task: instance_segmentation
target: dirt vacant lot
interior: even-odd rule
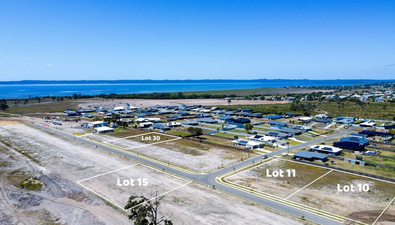
[[[167,142],[163,142],[156,144],[150,141],[151,145],[143,145],[141,139],[141,135],[136,142],[136,137],[117,140],[120,138],[109,135],[92,135],[86,138],[104,143],[108,143],[111,146],[117,146],[125,149],[125,150],[134,152],[175,165],[197,172],[208,172],[235,163],[248,156],[248,153],[234,149],[217,147],[206,143],[183,139],[177,139],[177,137],[166,138]],[[255,154],[251,154],[250,157],[255,156]]]
[[[295,202],[346,217],[368,223],[373,223],[374,221],[395,196],[395,184],[350,174],[327,169],[279,159],[270,161],[264,165],[248,170],[227,178],[228,181],[249,187],[253,189],[274,195]],[[271,171],[275,171],[291,169],[295,169],[296,177],[289,177],[275,178],[266,176],[267,170]],[[337,189],[340,184],[340,190],[344,190],[343,187],[347,185],[354,185],[356,191],[342,192]],[[359,185],[369,185],[369,191],[359,191]],[[390,210],[385,218],[390,219],[393,214]],[[365,212],[366,216],[360,216]]]
[[[154,197],[154,193],[161,195],[188,184],[191,181],[176,177],[141,164],[134,164],[123,169],[115,168],[114,172],[108,172],[101,175],[97,175],[91,178],[84,179],[78,183],[91,190],[105,197],[109,200],[122,208],[126,205],[128,199],[130,195],[145,196],[150,196]]]
[[[20,124],[0,125],[1,154],[0,161],[0,215],[3,224],[98,224],[131,224],[124,213],[120,210],[107,206],[103,200],[83,187],[77,184],[77,181],[121,168],[136,164],[135,161],[52,134],[22,123]],[[161,212],[176,224],[291,224],[302,224],[300,220],[278,212],[273,212],[266,208],[195,183],[190,183],[166,195]],[[144,189],[127,192],[114,187],[114,179],[96,179],[97,185],[106,193],[121,203],[128,194],[145,194]],[[123,171],[124,177],[148,178],[148,183],[159,184],[166,175],[141,166],[138,171]],[[43,187],[37,191],[23,190],[18,187],[19,183],[29,177],[36,177],[43,183]],[[175,179],[173,184],[178,185],[179,180]],[[166,187],[174,187],[171,182]]]

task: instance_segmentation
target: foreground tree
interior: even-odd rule
[[[128,202],[125,207],[125,210],[130,210],[130,214],[128,216],[129,220],[133,220],[135,225],[158,225],[162,224],[167,225],[174,225],[171,221],[166,219],[162,216],[159,215],[159,209],[164,196],[158,197],[158,194],[156,190],[153,199],[149,200],[143,196],[130,196]]]

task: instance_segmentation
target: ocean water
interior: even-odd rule
[[[305,86],[348,86],[358,84],[366,84],[380,82],[395,82],[395,80],[181,80],[165,80],[161,81],[149,80],[124,80],[106,81],[102,80],[100,81],[11,81],[13,82],[0,81],[0,98],[21,98],[51,96],[69,96],[74,94],[91,95],[117,93],[117,94],[132,93],[172,92],[193,91],[219,90],[246,89],[270,87]]]

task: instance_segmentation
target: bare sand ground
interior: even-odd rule
[[[281,160],[275,159],[255,168],[241,172],[234,176],[227,178],[228,181],[252,188],[253,189],[274,195],[278,197],[285,198],[295,192],[299,190],[314,180],[325,174],[329,170],[313,167],[310,171],[308,166],[302,167],[294,167],[289,163],[285,163]],[[268,168],[271,174],[274,171],[284,171],[285,177],[266,177],[267,170]],[[287,169],[296,169],[296,177],[287,177],[285,173]]]
[[[387,209],[379,219],[377,223],[375,224],[382,225],[387,225],[394,224],[394,222],[388,222],[391,221],[395,221],[395,200]]]
[[[126,205],[130,195],[146,196],[150,196],[157,192],[158,196],[189,183],[190,181],[173,176],[164,172],[161,172],[155,169],[139,164],[135,164],[120,170],[115,167],[116,171],[91,178],[91,179],[81,181],[80,183],[90,189],[109,199],[118,205],[122,207]]]
[[[119,138],[107,135],[91,135],[85,138],[87,138],[102,142],[111,141],[110,144],[124,148],[133,148],[128,150],[137,153],[141,154],[175,165],[197,172],[206,172],[213,171],[225,166],[233,164],[241,160],[241,158],[246,158],[248,153],[237,150],[214,147],[210,145],[186,140],[176,140],[155,145],[144,146],[141,142],[134,141],[130,139],[124,139],[117,141],[113,141],[119,139]]]
[[[168,106],[179,105],[183,104],[188,105],[202,105],[206,106],[219,105],[228,105],[227,100],[223,99],[113,99],[115,100],[109,99],[104,99],[102,100],[91,100],[87,102],[84,99],[84,103],[80,103],[79,107],[83,108],[87,108],[95,106],[110,107],[114,107],[120,105],[125,105],[127,103],[137,107],[148,107],[157,105]],[[256,100],[232,100],[231,105],[243,105],[266,104],[284,104],[289,102],[283,101],[278,101]]]
[[[6,184],[2,178],[0,184],[3,195],[0,195],[1,207],[5,206],[7,210],[1,210],[12,224],[19,221],[23,224],[42,224],[50,219],[63,224],[128,224],[125,215],[107,206],[96,196],[76,185],[76,181],[127,166],[135,164],[132,160],[75,142],[29,126],[25,124],[0,125],[0,139],[10,147],[3,151],[0,164],[5,166],[9,171]],[[166,196],[162,209],[162,213],[168,216],[176,224],[302,224],[299,220],[277,212],[273,212],[259,205],[255,205],[235,197],[192,183],[177,190]],[[11,186],[9,182],[15,182],[17,176],[15,170],[20,173],[38,176],[50,183],[41,192],[22,191],[22,193],[42,197],[43,201],[35,201],[36,197],[29,198],[29,205],[20,205],[19,199],[27,199],[22,197],[10,201],[10,194],[21,190]],[[110,197],[120,194],[114,186],[114,180],[102,179],[99,184],[108,189]],[[138,177],[153,176],[162,177],[149,170],[140,170]],[[51,182],[60,184],[52,187]],[[15,151],[23,152],[24,156]],[[1,174],[4,168],[0,167]]]
[[[5,120],[0,120],[0,125],[15,124],[21,123],[19,121],[15,121]]]

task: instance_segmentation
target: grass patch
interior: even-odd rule
[[[237,135],[226,133],[226,131],[222,131],[224,132],[219,132],[215,133],[215,136],[218,136],[230,138],[234,139],[235,135],[236,137]]]
[[[227,145],[228,146],[232,146],[231,141],[231,140],[215,137],[214,135],[213,135],[203,135],[205,136],[201,136],[205,138],[205,141],[212,143],[219,144]]]
[[[288,139],[287,139],[285,140],[291,145],[297,145],[302,143],[292,140]]]
[[[38,164],[40,164],[40,161],[31,156],[25,151],[24,151],[13,145],[5,141],[0,139],[0,142],[6,146],[13,149],[23,155],[30,159],[34,162]]]
[[[370,102],[366,102],[363,106],[357,103],[349,101],[339,102],[321,102],[320,108],[318,108],[318,101],[312,101],[308,102],[304,102],[299,104],[310,104],[311,107],[307,110],[292,110],[291,103],[281,104],[272,104],[250,105],[241,105],[219,106],[217,107],[234,109],[241,108],[248,108],[253,110],[254,112],[267,114],[274,113],[281,113],[290,112],[302,115],[306,113],[313,115],[317,113],[319,109],[328,112],[328,116],[332,117],[345,116],[350,116],[358,118],[364,118],[384,120],[392,120],[395,113],[395,104],[387,103]],[[232,101],[232,104],[237,104],[237,101]]]
[[[271,131],[274,129],[270,129],[258,127],[254,126],[253,130],[251,131]]]
[[[122,138],[125,137],[136,135],[147,133],[149,133],[149,131],[136,129],[127,129],[123,130],[119,130],[118,132],[107,133],[106,135]]]
[[[66,101],[56,102],[49,102],[30,104],[23,105],[17,106],[12,106],[12,104],[6,112],[8,113],[19,114],[42,113],[57,112],[62,112],[69,108],[72,109],[77,109],[79,104],[82,102],[72,101],[68,101],[64,100]]]
[[[29,178],[24,180],[19,184],[20,188],[30,190],[36,191],[40,191],[41,190],[43,185],[44,185],[43,182],[36,177],[31,177]]]
[[[173,150],[182,152],[187,154],[198,155],[202,155],[203,153],[199,151],[209,151],[212,147],[208,144],[200,142],[188,140],[186,139],[181,139],[174,142],[170,142],[162,143],[161,147],[164,147]]]
[[[335,132],[331,130],[321,129],[312,129],[312,131],[321,135],[325,135],[334,133]]]
[[[170,131],[166,131],[166,133],[174,135],[181,136],[179,137],[187,136],[191,135],[191,133],[184,131],[168,130]]]

